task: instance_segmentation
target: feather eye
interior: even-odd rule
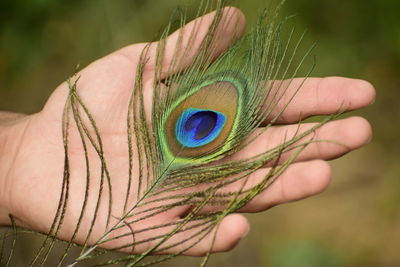
[[[180,159],[197,159],[207,157],[212,153],[221,149],[233,134],[238,119],[240,107],[240,94],[236,86],[229,81],[210,77],[188,92],[183,99],[179,99],[171,106],[170,111],[167,115],[162,130],[165,130],[164,141],[166,145],[165,148],[170,153],[172,157]]]
[[[202,146],[207,144],[211,142],[216,139],[222,130],[225,125],[226,117],[223,113],[213,110],[204,109],[188,108],[180,115],[176,123],[175,130],[175,134],[177,139],[182,147],[187,147],[194,148]]]

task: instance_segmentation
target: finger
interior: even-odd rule
[[[320,193],[326,189],[329,185],[332,177],[332,171],[330,166],[326,161],[320,160],[315,160],[313,161],[301,162],[293,164],[268,188],[258,195],[239,211],[242,212],[260,212],[280,204],[291,202],[306,198]],[[258,180],[262,179],[263,171],[260,171],[260,175],[254,175],[254,179]]]
[[[266,189],[259,194],[243,207],[238,212],[260,212],[279,204],[285,203],[302,199],[319,193],[326,189],[331,181],[332,173],[330,165],[326,161],[320,160],[309,161],[296,163],[291,165]],[[273,170],[270,168],[262,168],[253,173],[246,178],[231,184],[223,189],[220,193],[236,193],[240,191],[248,190],[255,187],[263,181],[266,177],[271,175]],[[201,214],[205,214],[219,210],[225,209],[227,207],[215,206],[208,206],[202,209]]]
[[[375,98],[375,89],[369,82],[362,80],[339,77],[328,77],[324,78],[309,78],[305,80],[302,78],[298,78],[281,82],[276,80],[271,88],[273,88],[269,98],[267,99],[266,106],[274,107],[271,113],[268,117],[267,122],[276,119],[276,123],[293,123],[305,118],[315,115],[322,115],[331,114],[337,112],[350,111],[364,107],[372,103]],[[277,105],[270,104],[271,102]]]
[[[128,253],[141,253],[152,248],[152,254],[172,254],[180,252],[185,255],[196,256],[202,256],[206,254],[211,250],[213,252],[222,252],[232,249],[249,230],[249,225],[245,217],[241,215],[235,214],[224,218],[217,227],[208,221],[204,220],[198,220],[185,223],[183,226],[179,223],[183,220],[179,217],[169,221],[161,218],[157,221],[152,221],[146,220],[151,224],[140,223],[135,225],[130,224],[113,232],[113,237],[101,245],[102,247]]]
[[[167,254],[175,253],[178,251],[184,251],[183,254],[190,256],[204,256],[210,251],[214,253],[217,252],[223,252],[231,250],[248,232],[250,227],[246,218],[239,214],[232,214],[225,217],[216,228],[211,226],[209,230],[199,235],[187,242],[181,243],[191,237],[193,237],[202,229],[201,227],[188,230],[174,235],[163,245],[158,253]],[[201,237],[203,237],[200,242],[196,243]],[[188,226],[195,224],[192,221]],[[162,247],[169,248],[163,251]],[[198,225],[199,221],[196,222]],[[171,245],[178,244],[175,246]]]
[[[368,143],[372,137],[372,130],[370,124],[364,118],[358,117],[353,117],[345,119],[329,122],[318,129],[312,134],[305,137],[294,144],[297,145],[310,140],[316,140],[310,144],[297,156],[296,161],[301,161],[315,159],[322,159],[327,160],[336,158],[343,155]],[[240,151],[225,160],[229,161],[234,160],[241,160],[253,157],[278,146],[284,142],[314,127],[317,123],[308,123],[299,125],[292,125],[277,127],[271,127],[260,134],[261,129],[254,135],[261,134],[251,143]],[[286,152],[281,157],[281,161],[285,160],[294,152]]]
[[[193,256],[203,256],[207,254],[210,250],[211,247],[211,253],[224,252],[228,251],[232,249],[238,244],[240,240],[246,236],[250,229],[248,221],[243,215],[237,214],[232,214],[225,217],[221,222],[216,230],[215,242],[213,242],[214,236],[214,230],[209,234],[198,244],[183,254]]]
[[[211,58],[217,57],[222,52],[236,39],[241,36],[245,28],[245,17],[239,9],[232,7],[225,7],[222,11],[222,16],[216,16],[217,12],[214,11],[192,21],[166,38],[165,42],[164,53],[161,64],[163,74],[161,78],[165,77],[167,73],[178,72],[186,68],[194,58],[206,37],[209,36],[213,23],[219,23],[212,35],[214,37],[210,48]],[[148,44],[144,43],[139,45],[132,45],[121,49],[116,52],[134,60],[138,60],[143,50]],[[148,53],[149,58],[145,68],[149,69],[154,69],[157,64],[157,55],[160,42],[155,42],[150,45]],[[173,67],[171,63],[175,63]]]

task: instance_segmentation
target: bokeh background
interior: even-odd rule
[[[373,83],[377,90],[377,99],[374,105],[364,110],[350,113],[367,117],[373,125],[374,139],[369,145],[332,163],[334,170],[334,180],[329,189],[321,195],[306,200],[277,207],[264,213],[248,216],[252,224],[252,231],[232,252],[212,256],[209,266],[272,266],[276,267],[297,266],[315,267],[320,266],[400,266],[400,105],[400,0],[292,0],[285,3],[283,15],[296,14],[295,22],[297,29],[307,29],[307,40],[317,41],[317,46],[313,53],[317,59],[317,66],[313,72],[313,76],[344,76],[365,79]],[[30,113],[39,111],[54,88],[73,73],[77,64],[83,66],[127,44],[153,40],[163,25],[167,23],[171,11],[178,5],[186,5],[184,1],[170,0],[18,0],[14,1],[0,0],[0,110]],[[249,25],[255,18],[258,10],[269,4],[264,0],[247,0],[237,3],[249,18]],[[159,266],[197,266],[198,259],[185,258]],[[25,251],[30,249],[28,244],[15,255],[23,264]],[[189,4],[189,10],[196,10],[196,1]]]

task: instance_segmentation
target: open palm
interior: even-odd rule
[[[54,92],[41,112],[26,117],[4,128],[2,135],[4,147],[11,157],[1,163],[0,192],[0,208],[15,216],[18,225],[43,232],[48,232],[53,221],[59,202],[63,180],[62,176],[64,169],[64,152],[62,132],[62,116],[69,89],[67,84],[63,83]],[[131,91],[134,85],[135,73],[141,53],[146,44],[135,44],[119,50],[91,64],[79,73],[78,92],[93,116],[103,141],[104,155],[108,165],[113,193],[112,199],[111,226],[123,215],[127,187],[128,158],[126,131],[126,118]],[[241,212],[259,212],[278,204],[300,199],[319,193],[328,186],[331,176],[331,170],[326,161],[340,156],[367,143],[371,137],[371,130],[367,121],[357,116],[347,119],[330,122],[316,131],[316,139],[333,140],[344,145],[329,143],[315,143],[308,146],[274,184],[251,201]],[[373,87],[365,81],[336,77],[327,78],[309,78],[295,98],[277,121],[280,125],[269,129],[263,133],[249,146],[233,156],[233,159],[248,158],[280,144],[284,135],[293,135],[299,130],[297,123],[303,118],[315,115],[334,113],[344,107],[349,111],[369,105],[373,101],[375,94]],[[70,176],[70,188],[67,211],[64,223],[58,236],[63,239],[70,239],[78,222],[85,194],[86,182],[86,165],[81,139],[75,125],[71,124],[69,144]],[[89,147],[89,156],[91,181],[86,211],[75,240],[78,244],[85,242],[96,208],[99,189],[102,183],[107,188],[107,181],[101,179],[100,162],[94,149]],[[248,221],[241,214],[232,214],[225,218],[218,229],[213,251],[224,251],[233,247],[249,229]],[[107,189],[103,193],[93,230],[88,241],[93,244],[102,236],[107,227],[108,209]],[[230,8],[238,23],[219,29],[219,37],[217,54],[224,50],[229,44],[227,36],[231,36],[234,31],[239,35],[244,29],[245,20],[240,11]],[[188,211],[183,207],[178,207],[140,222],[134,227],[139,229],[162,223],[174,222]],[[144,75],[146,109],[151,110],[152,83],[152,64],[150,60]],[[212,239],[212,235],[184,253],[191,255],[202,255],[207,252]],[[179,34],[175,33],[167,39],[167,53],[163,63],[168,66]],[[206,32],[214,14],[208,14],[202,19],[201,28]],[[141,235],[153,236],[165,234],[171,229],[165,228],[143,233]],[[286,94],[290,97],[302,80],[294,79]],[[268,166],[249,177],[255,181],[268,171]],[[135,253],[143,252],[151,243],[135,247]],[[303,124],[299,129],[303,131],[310,128],[313,124]],[[185,26],[184,30],[189,35],[193,22]],[[119,246],[119,243],[104,243],[105,247]],[[150,55],[155,52],[155,44],[150,46]],[[173,253],[180,249],[175,247],[165,252]],[[133,193],[130,203],[137,201]],[[127,242],[123,239],[119,239],[120,245]],[[4,215],[1,223],[8,223]],[[213,208],[209,207],[202,212],[208,212]],[[183,236],[172,237],[176,241]],[[138,235],[138,239],[149,238]],[[198,42],[202,42],[200,33]]]

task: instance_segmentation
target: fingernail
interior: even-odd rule
[[[371,105],[375,103],[376,99],[377,98],[373,98],[373,99],[370,103],[369,105]]]
[[[373,138],[373,136],[372,133],[367,141],[367,144],[371,143],[371,142]]]
[[[245,238],[248,234],[250,231],[250,227],[248,227],[246,231],[242,236],[241,239]]]

